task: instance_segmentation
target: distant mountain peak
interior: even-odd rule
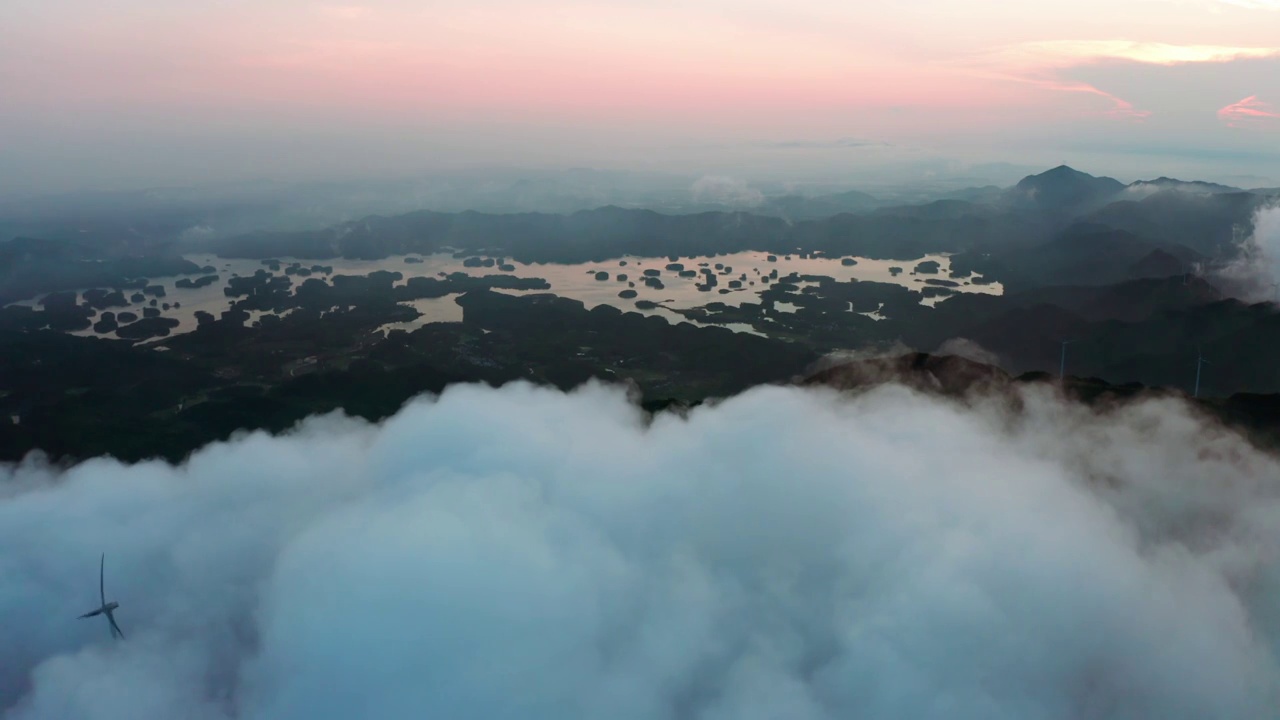
[[[1123,185],[1112,178],[1101,176],[1094,176],[1078,170],[1064,164],[1055,167],[1039,174],[1026,176],[1019,182],[1017,186],[1032,185],[1045,182],[1078,182],[1099,181],[1109,183],[1115,183],[1118,187]]]
[[[1008,198],[1018,204],[1031,204],[1041,209],[1077,212],[1098,207],[1109,201],[1124,189],[1125,185],[1110,177],[1095,177],[1062,164],[1042,173],[1025,177],[1013,188]]]
[[[1165,190],[1173,190],[1206,194],[1230,193],[1241,192],[1240,188],[1209,182],[1196,180],[1192,181],[1186,181],[1164,176],[1151,180],[1137,180],[1126,187],[1130,194],[1148,195]]]

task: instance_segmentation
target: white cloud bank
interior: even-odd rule
[[[179,235],[179,240],[185,242],[196,242],[210,239],[216,236],[216,231],[211,226],[205,225],[196,225],[183,230]]]
[[[699,178],[691,185],[691,193],[695,202],[702,202],[719,203],[736,206],[749,207],[756,207],[764,201],[763,193],[757,189],[751,188],[746,181],[730,177],[708,175]]]
[[[1214,280],[1221,285],[1227,294],[1249,302],[1280,302],[1280,204],[1261,207],[1253,217],[1253,232],[1240,243],[1237,256],[1230,262],[1212,273]]]
[[[1102,418],[1034,392],[1017,423],[995,407],[967,410],[890,386],[847,400],[825,391],[763,387],[681,418],[660,415],[649,427],[621,390],[594,386],[569,394],[517,385],[498,390],[464,386],[409,406],[381,427],[328,415],[282,438],[254,435],[207,447],[182,466],[92,461],[61,473],[29,462],[0,476],[0,712],[7,718],[485,718],[980,718],[984,719],[1269,717],[1280,700],[1280,492],[1280,466],[1230,434],[1206,427],[1173,401],[1149,402]],[[101,618],[75,619],[96,604],[97,560],[107,552],[107,593],[128,640],[112,642]]]

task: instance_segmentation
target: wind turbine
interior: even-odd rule
[[[1211,364],[1205,359],[1204,359],[1199,347],[1198,348],[1195,383],[1193,397],[1198,398],[1199,394],[1201,375],[1201,369],[1203,364]]]
[[[104,574],[105,556],[105,552],[100,558],[100,600],[101,604],[99,608],[79,616],[80,619],[93,617],[104,613],[109,623],[109,627],[112,638],[124,639],[124,635],[115,621],[113,613],[119,606],[118,601],[106,602],[105,597]]]
[[[1067,345],[1073,341],[1067,340],[1062,340],[1061,343],[1060,370],[1060,379],[1065,380],[1065,362]]]

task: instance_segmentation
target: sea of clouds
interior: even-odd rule
[[[517,384],[498,389],[462,385],[414,402],[379,426],[335,415],[313,418],[283,437],[250,434],[206,447],[179,467],[159,462],[127,466],[105,458],[58,470],[35,460],[0,470],[0,713],[5,719],[544,718],[676,719],[939,718],[1001,719],[1274,717],[1280,696],[1280,463],[1173,400],[1151,400],[1100,415],[1059,399],[1049,387],[1022,391],[1020,411],[1004,399],[961,405],[890,385],[851,398],[823,389],[764,387],[688,413],[647,418],[619,388],[589,385],[570,393]],[[106,552],[106,594],[128,639],[113,641],[103,618],[76,619],[98,605],[98,562]]]

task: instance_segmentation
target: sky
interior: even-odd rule
[[[749,177],[860,176],[885,168],[921,178],[992,162],[1048,167],[1063,163],[1128,180],[1172,174],[1248,185],[1270,179],[1280,158],[1280,0],[1030,0],[1013,4],[965,0],[906,0],[890,3],[837,0],[453,0],[329,3],[304,0],[118,0],[8,0],[0,5],[0,192],[264,178],[297,179],[362,177],[476,166],[594,167]]]
[[[5,619],[0,715],[5,720],[404,718],[719,720],[1157,718],[1269,718],[1280,700],[1280,483],[1279,461],[1172,397],[1092,411],[1042,386],[963,405],[889,385],[855,396],[791,387],[762,387],[690,412],[647,419],[622,388],[590,384],[570,393],[517,383],[499,389],[461,384],[416,401],[377,426],[336,415],[313,417],[283,436],[244,433],[201,449],[180,466],[157,461],[125,466],[105,457],[61,469],[35,459],[0,467],[0,612]],[[126,639],[113,640],[103,617],[76,619],[99,605],[99,557],[105,552],[105,596]]]

